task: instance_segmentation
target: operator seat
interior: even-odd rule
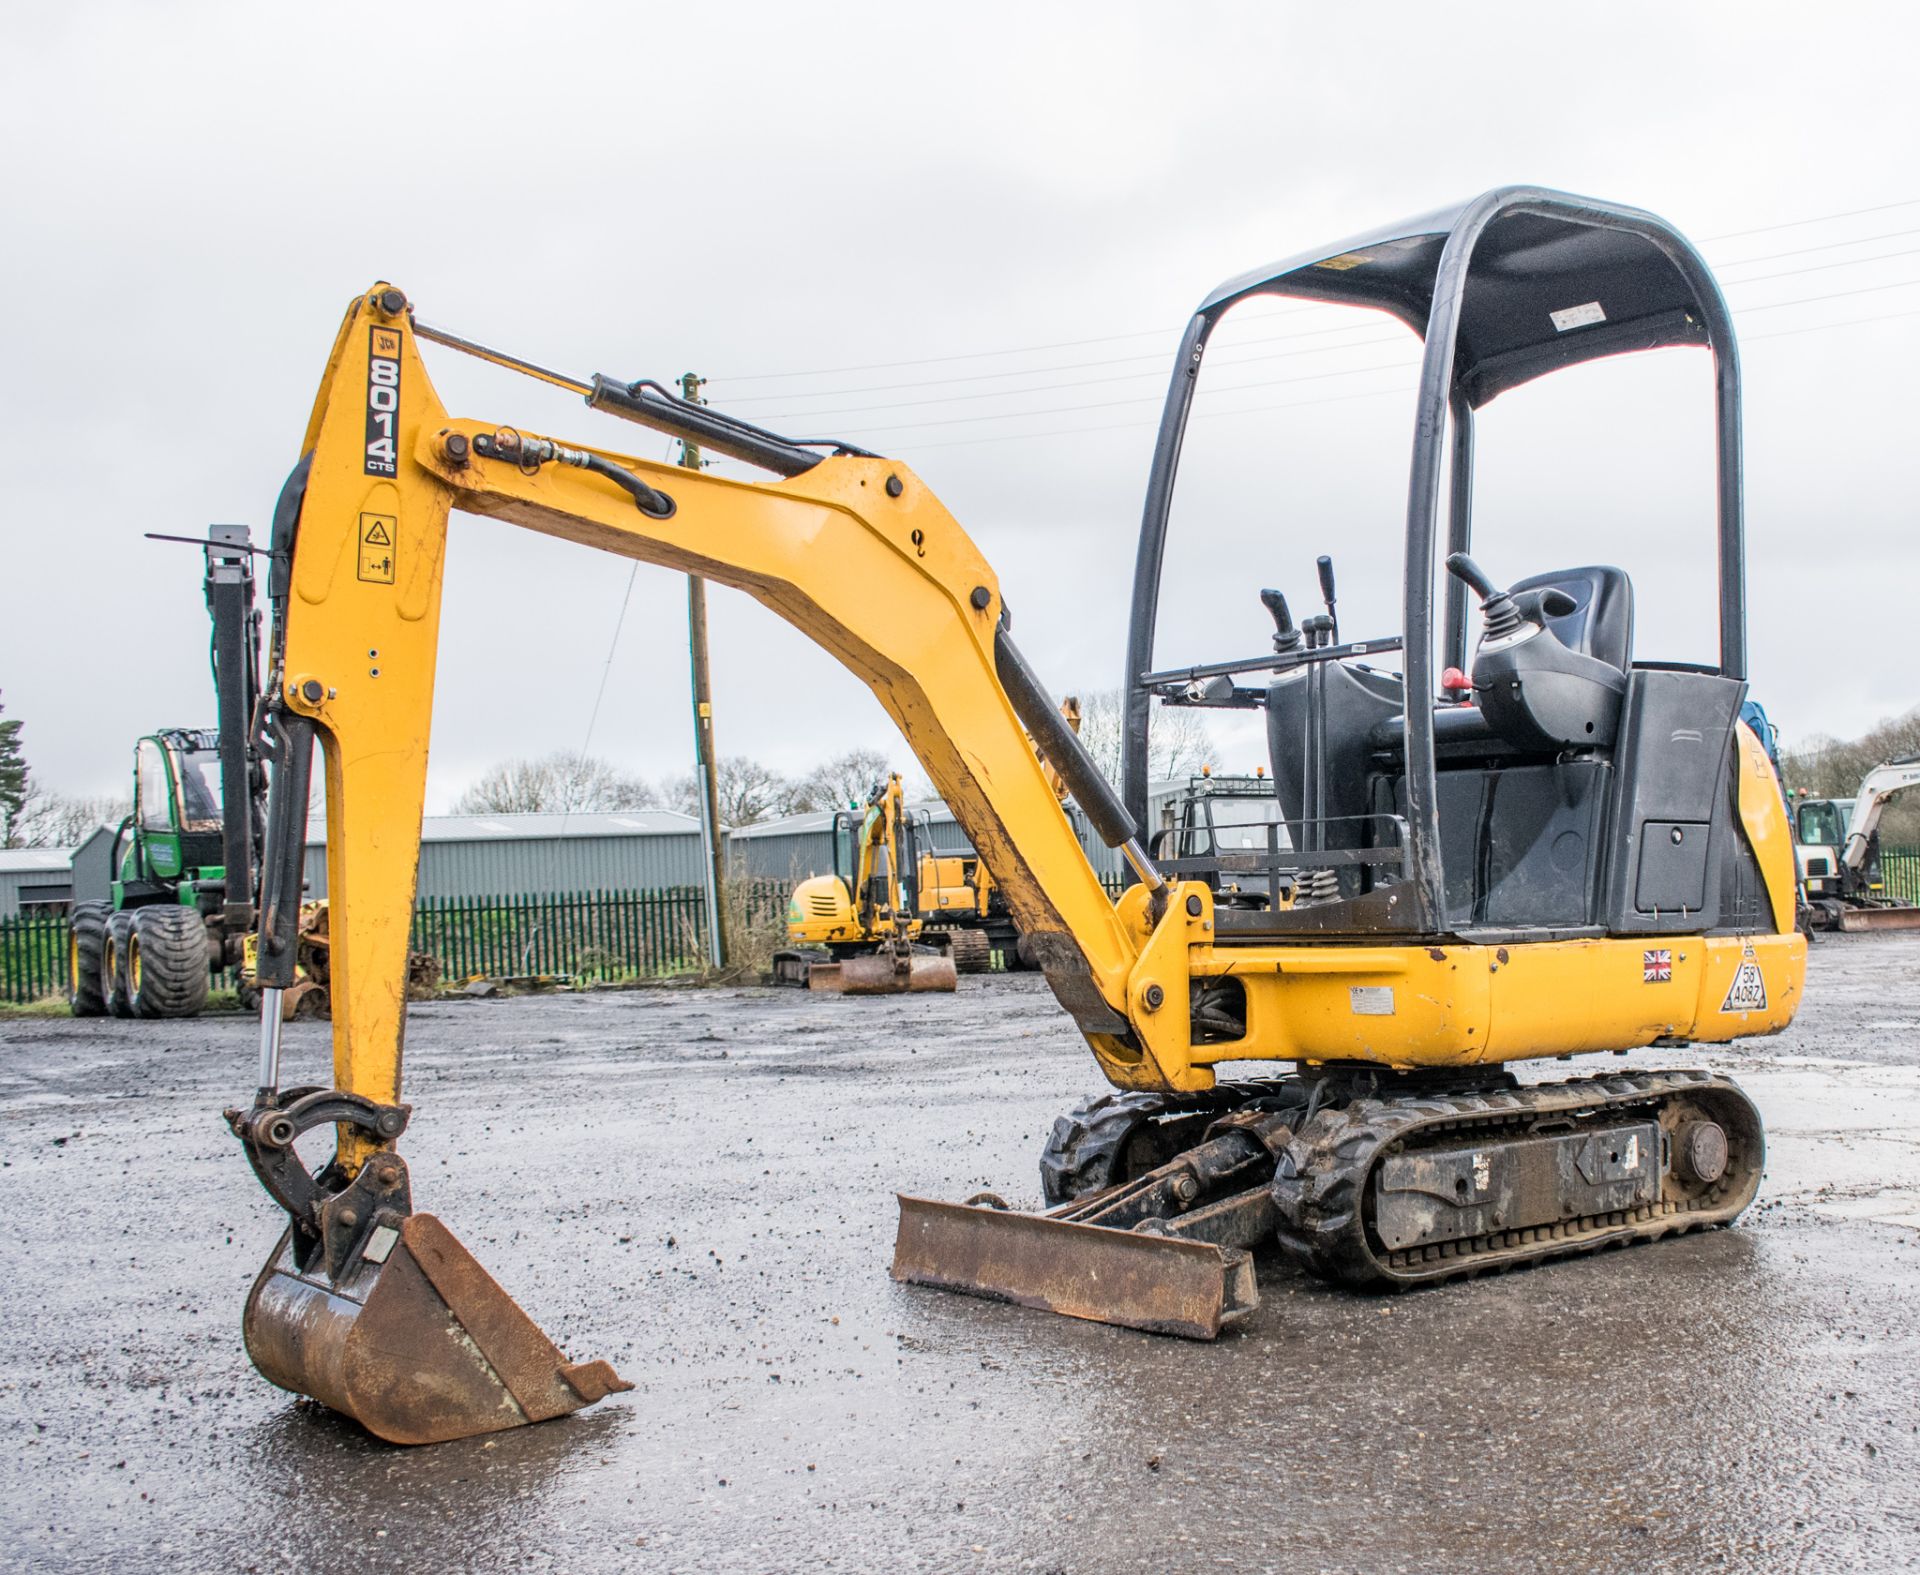
[[[1633,592],[1627,573],[1613,566],[1591,565],[1545,572],[1521,580],[1511,587],[1510,594],[1552,589],[1563,593],[1575,603],[1571,612],[1543,617],[1544,626],[1571,652],[1603,662],[1625,673],[1630,666],[1633,622]],[[1481,706],[1448,704],[1434,707],[1435,754],[1441,765],[1463,761],[1475,763],[1520,752],[1495,734]],[[1405,717],[1395,713],[1374,725],[1369,742],[1377,766],[1404,767]]]
[[[1513,595],[1530,590],[1554,589],[1564,593],[1576,602],[1573,612],[1545,618],[1545,625],[1569,650],[1610,664],[1624,672],[1630,665],[1633,625],[1633,596],[1630,578],[1618,567],[1593,565],[1542,573],[1520,580],[1509,589]]]

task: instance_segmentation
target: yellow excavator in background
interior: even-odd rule
[[[1726,304],[1694,247],[1649,213],[1519,186],[1237,277],[1205,299],[1186,333],[1155,452],[1129,638],[1122,790],[1104,780],[1016,646],[1000,583],[963,530],[908,467],[850,446],[800,443],[677,398],[657,383],[571,378],[432,328],[385,282],[350,301],[274,524],[270,684],[276,738],[259,943],[263,1004],[258,1089],[228,1122],[289,1224],[247,1300],[247,1346],[261,1373],[403,1443],[452,1438],[557,1416],[626,1386],[605,1362],[570,1363],[435,1217],[414,1211],[401,1138],[404,989],[450,509],[461,509],[738,588],[812,637],[873,689],[993,875],[1056,996],[1115,1090],[1057,1123],[1042,1160],[1048,1212],[902,1198],[895,1276],[1156,1331],[1211,1337],[1253,1305],[1256,1243],[1352,1287],[1416,1285],[1729,1223],[1755,1196],[1765,1151],[1759,1113],[1731,1080],[1707,1070],[1645,1070],[1522,1085],[1511,1063],[1776,1033],[1799,1004],[1805,966],[1785,805],[1764,749],[1737,719],[1746,684],[1738,361]],[[1422,337],[1399,629],[1343,641],[1330,612],[1301,626],[1271,590],[1272,648],[1168,670],[1151,667],[1160,562],[1182,434],[1209,336],[1236,305],[1279,296],[1369,307]],[[1628,576],[1606,565],[1541,570],[1503,589],[1469,556],[1473,413],[1507,389],[1596,357],[1681,344],[1709,352],[1716,385],[1718,660],[1702,666],[1636,657]],[[1154,705],[1232,706],[1264,713],[1286,844],[1155,861],[1139,843]],[[427,377],[421,343],[440,343],[582,394],[588,404],[773,473],[756,484],[447,414]],[[324,753],[332,925],[334,1087],[281,1090],[279,989],[292,982],[304,816],[315,740]],[[1111,902],[1029,742],[1028,733],[1136,882]],[[1217,903],[1215,881],[1272,870],[1287,873],[1285,902]],[[336,1128],[333,1158],[309,1171],[294,1145],[321,1124]],[[1468,590],[1485,627],[1468,659]]]
[[[954,990],[959,973],[986,973],[997,956],[1008,971],[1023,967],[1018,930],[984,862],[975,853],[934,853],[929,814],[908,809],[897,772],[874,789],[865,808],[836,811],[832,824],[835,870],[800,881],[790,899],[786,925],[793,948],[773,956],[774,982],[845,993],[868,994]],[[1069,695],[1059,707],[1062,719],[1076,735],[1082,722],[1079,698]],[[1064,778],[1042,759],[1042,769],[1061,802],[1069,796]]]
[[[916,894],[924,934],[933,939],[944,935],[960,973],[987,972],[998,962],[1004,972],[1035,966],[1003,893],[996,885],[986,862],[974,851],[955,853],[923,853],[919,861]],[[1034,744],[1044,774],[1057,799],[1065,804],[1071,794],[1065,779]],[[1083,711],[1078,696],[1067,695],[1058,706],[1060,718],[1075,736],[1080,732]]]
[[[787,918],[788,938],[795,948],[775,953],[772,963],[774,981],[835,993],[872,994],[955,990],[957,960],[945,934],[930,945],[919,916],[921,883],[927,863],[918,850],[920,828],[904,808],[901,780],[896,772],[874,788],[864,809],[836,811],[833,822],[836,872],[804,879],[791,895]]]

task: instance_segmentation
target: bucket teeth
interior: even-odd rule
[[[566,1414],[630,1387],[604,1360],[572,1364],[436,1217],[416,1214],[377,1222],[336,1281],[329,1278],[322,1261],[300,1270],[289,1230],[256,1280],[246,1306],[245,1333],[249,1353],[260,1372],[280,1387],[316,1398],[390,1443],[426,1444],[497,1431]]]

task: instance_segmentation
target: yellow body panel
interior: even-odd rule
[[[797,885],[790,899],[787,928],[789,940],[797,944],[818,945],[852,942],[863,938],[854,904],[843,881],[836,874],[809,877]]]
[[[1095,1047],[1110,1078],[1124,1086],[1195,1091],[1211,1086],[1213,1065],[1238,1061],[1361,1061],[1400,1069],[1479,1064],[1636,1048],[1662,1041],[1720,1042],[1782,1030],[1793,1017],[1804,985],[1806,942],[1799,933],[1578,939],[1510,945],[1375,945],[1307,942],[1218,944],[1211,938],[1211,897],[1202,883],[1174,887],[1173,911],[1182,915],[1181,936],[1165,922],[1152,933],[1129,985],[1135,1031],[1149,1053],[1143,1062],[1113,1044]],[[1241,1040],[1194,1045],[1185,1040],[1189,979],[1231,977],[1245,989],[1247,1034]],[[1122,914],[1144,925],[1149,894],[1134,886],[1120,900]],[[1164,997],[1156,1011],[1144,1010],[1146,990],[1157,983]],[[1200,915],[1183,915],[1189,898],[1200,900]]]
[[[1141,886],[1111,904],[997,676],[993,639],[1002,611],[996,578],[958,524],[905,466],[870,456],[832,456],[792,480],[756,484],[593,449],[676,500],[669,518],[645,514],[614,481],[555,462],[531,472],[473,449],[494,426],[448,418],[424,372],[409,319],[381,311],[381,286],[350,305],[307,433],[312,462],[294,557],[279,703],[318,722],[326,765],[336,1086],[386,1103],[399,1099],[404,998],[449,511],[455,507],[742,589],[811,637],[872,687],[951,808],[1111,1080],[1123,1087],[1205,1089],[1218,1062],[1356,1059],[1400,1067],[1464,1064],[1632,1047],[1665,1038],[1728,1039],[1783,1027],[1799,1000],[1805,946],[1791,931],[1791,857],[1776,788],[1769,797],[1743,737],[1740,816],[1763,867],[1777,933],[1742,937],[1578,940],[1505,947],[1219,942],[1205,885],[1172,885],[1157,908]],[[1232,975],[1246,987],[1248,1035],[1232,1044],[1192,1044],[1188,1007],[1191,980]],[[355,1169],[367,1150],[348,1132],[341,1158]]]
[[[1777,775],[1760,739],[1744,721],[1736,724],[1738,784],[1735,798],[1742,826],[1759,865],[1777,931],[1785,932],[1795,929],[1795,887],[1797,871],[1792,828]]]
[[[918,887],[920,906],[922,914],[969,913],[979,917],[985,917],[992,888],[990,877],[983,863],[964,855],[925,855],[918,862]],[[974,879],[968,880],[967,867],[970,862],[974,867]]]
[[[855,880],[852,892],[840,875],[810,877],[797,886],[789,902],[788,937],[795,944],[875,943],[899,936],[915,939],[922,929],[918,917],[903,912],[903,892],[899,878],[904,842],[904,794],[898,773],[893,773],[866,807],[855,851]],[[880,907],[872,901],[877,873],[884,869],[889,901]]]

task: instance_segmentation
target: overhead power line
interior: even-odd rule
[[[1150,361],[1159,376],[1168,364],[1165,350],[1156,350],[1132,355],[1077,362],[1047,364],[1029,368],[827,390],[810,395],[791,391],[775,394],[732,396],[727,402],[730,408],[736,405],[785,401],[800,398],[833,398],[865,393],[926,388],[1005,379]],[[1356,321],[1319,328],[1238,340],[1235,345],[1240,348],[1285,341],[1367,331],[1377,326],[1377,321],[1370,316]]]
[[[775,423],[785,420],[809,421],[873,410],[890,410],[1012,396],[1018,394],[1057,391],[1128,381],[1145,373],[1102,379],[1084,380],[1034,388],[944,397],[878,406],[848,407],[837,410],[813,410],[766,418]],[[1010,410],[908,423],[890,423],[876,427],[860,425],[855,430],[863,436],[993,420],[1012,420],[1134,403],[1159,402],[1159,394],[1148,394],[1124,400],[1026,410]],[[1267,380],[1259,383],[1201,386],[1201,395],[1275,386],[1392,369],[1395,363],[1379,363],[1368,366],[1319,372],[1300,377]],[[1736,316],[1920,284],[1920,279],[1911,279],[1736,309]],[[1259,359],[1283,359],[1286,353],[1264,358],[1244,358],[1238,365]],[[1369,343],[1383,343],[1401,337],[1397,335]],[[1417,348],[1417,340],[1407,339],[1408,349]]]
[[[964,446],[1143,430],[1155,427],[1158,422],[1147,420],[1115,422],[1091,426],[960,438],[913,445],[913,453]],[[1412,395],[1418,384],[1408,383],[1391,388],[1219,411],[1195,410],[1191,419],[1200,420],[1270,413],[1284,410],[1318,408],[1326,404]],[[1742,336],[1742,344],[1816,332],[1871,325],[1920,316],[1920,309],[1845,320],[1837,323],[1809,325]]]
[[[870,392],[908,391],[1045,375],[1050,372],[1147,362],[1142,371],[1052,384],[1039,384],[868,405],[791,411],[772,420],[807,420],[886,410],[1004,398],[1031,393],[1052,392],[1166,375],[1164,352],[1003,372],[969,375],[961,378],[919,380],[807,394],[745,396],[729,401],[730,405],[841,397]],[[1920,254],[1920,246],[1723,281],[1729,288],[1836,269],[1865,265]],[[1209,366],[1234,365],[1400,342],[1406,337],[1399,332],[1328,346],[1312,347],[1260,356],[1209,357]],[[1363,331],[1376,326],[1370,315],[1366,320],[1329,327],[1240,340],[1230,348],[1243,349],[1265,344]],[[1820,247],[1779,254],[1786,257],[1829,248]],[[1882,239],[1920,231],[1894,232]],[[1748,265],[1770,257],[1747,258]],[[1841,244],[1865,244],[1863,240]]]
[[[1890,203],[1767,225],[1703,238],[1702,245],[1753,235],[1829,222],[1920,205],[1920,198],[1900,200]]]
[[[1909,237],[1920,233],[1920,228],[1910,228],[1869,236],[1857,237],[1743,259],[1716,264],[1716,270],[1746,266],[1758,262],[1777,260],[1824,251],[1836,250],[1845,247],[1876,243],[1880,241]]]
[[[1746,344],[1776,338],[1880,323],[1907,318],[1920,317],[1920,309],[1915,309],[1829,323],[1810,324],[1786,329],[1772,330],[1765,333],[1742,336],[1741,343]]]
[[[952,363],[1073,348],[1150,337],[1168,338],[1182,330],[1178,327],[1139,330],[1050,343],[796,371],[733,375],[723,380],[728,384],[808,377],[816,377]],[[1809,226],[1920,205],[1920,197],[1787,221],[1705,237],[1699,244],[1710,245],[1727,240]],[[1728,266],[1768,260],[1791,252],[1741,260]],[[1293,311],[1318,309],[1313,306],[1298,306]],[[1292,315],[1289,311],[1271,315]]]
[[[1159,395],[1151,394],[1136,397],[1022,411],[1006,411],[917,422],[858,427],[854,430],[859,437],[996,421],[1019,421],[1033,418],[1162,402]],[[1310,374],[1306,376],[1210,387],[1203,384],[1195,397],[1240,392],[1338,377],[1402,369],[1398,363],[1382,363],[1371,366]],[[1744,315],[1886,290],[1920,285],[1920,278],[1741,308],[1735,315]]]

